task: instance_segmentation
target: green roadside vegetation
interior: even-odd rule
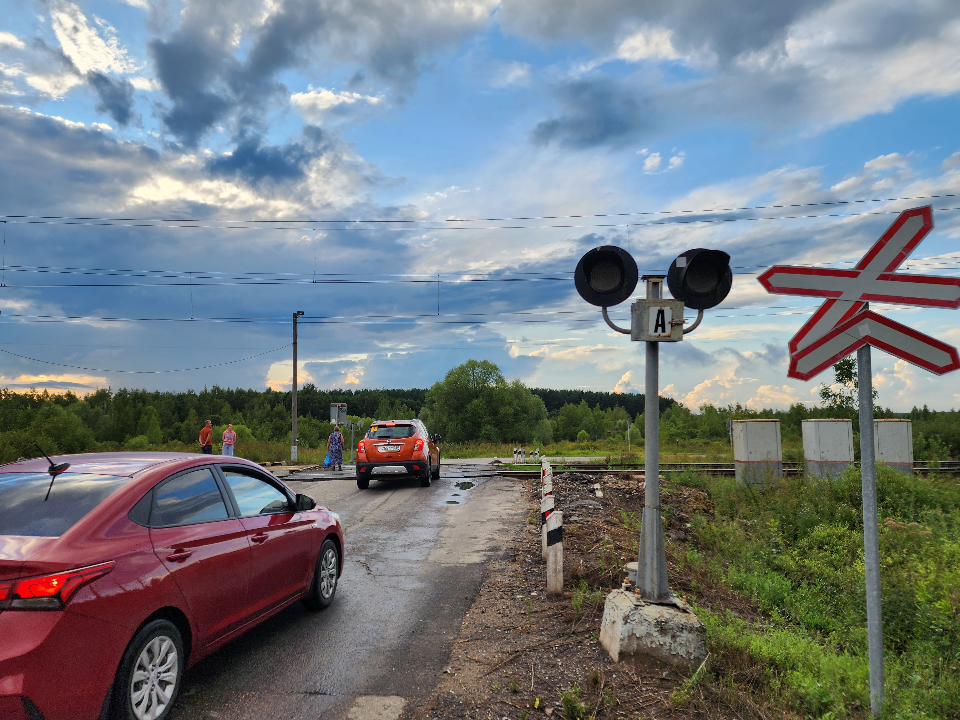
[[[514,447],[562,458],[599,457],[614,463],[641,462],[645,420],[643,395],[526,388],[520,381],[507,382],[495,363],[471,360],[450,370],[443,380],[428,389],[321,390],[308,383],[298,391],[299,458],[311,463],[322,459],[331,426],[328,421],[330,403],[347,403],[350,422],[361,422],[353,441],[375,420],[420,417],[432,433],[441,435],[444,458],[496,457],[510,461]],[[0,462],[38,455],[35,441],[49,454],[120,450],[198,451],[198,432],[207,418],[212,421],[217,445],[228,422],[238,433],[237,454],[258,461],[279,461],[290,457],[290,392],[212,387],[198,392],[158,392],[102,389],[81,398],[72,393],[0,391]],[[731,419],[772,418],[780,420],[784,461],[802,461],[801,421],[814,418],[852,418],[857,429],[855,368],[844,360],[835,367],[835,384],[821,387],[821,407],[796,404],[785,410],[760,409],[734,405],[723,407],[704,405],[695,411],[667,398],[659,398],[662,462],[731,462],[732,458],[728,424]],[[960,412],[937,412],[924,407],[911,410],[915,459],[931,461],[960,457]],[[876,417],[895,417],[894,413],[877,407]]]
[[[760,490],[739,485],[732,479],[685,473],[666,486],[685,485],[707,491],[714,515],[693,515],[688,525],[695,539],[682,543],[667,541],[672,560],[692,573],[691,600],[707,627],[712,669],[706,680],[718,692],[734,695],[748,685],[753,693],[803,717],[839,719],[864,717],[869,714],[869,697],[860,476],[853,468],[832,481],[789,479]],[[955,478],[910,476],[882,467],[877,471],[887,708],[884,717],[922,720],[960,717],[960,485]],[[750,618],[708,609],[717,585],[742,597],[759,615]]]

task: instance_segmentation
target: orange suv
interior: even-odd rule
[[[410,474],[418,476],[423,487],[429,487],[432,480],[440,477],[440,453],[437,445],[441,436],[430,435],[421,420],[401,420],[375,421],[357,447],[356,477],[359,489],[367,489],[374,467],[402,467]]]

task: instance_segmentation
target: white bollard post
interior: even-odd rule
[[[563,512],[555,511],[549,516],[545,525],[547,549],[546,554],[547,584],[547,596],[553,596],[563,595],[563,547],[562,543],[563,531]]]
[[[551,495],[547,495],[542,498],[540,505],[541,510],[542,557],[545,561],[547,552],[547,528],[546,530],[547,521],[554,511],[555,505],[555,498]]]

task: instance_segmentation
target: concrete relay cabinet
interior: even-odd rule
[[[783,473],[780,426],[779,420],[732,420],[732,429],[734,452],[735,474],[738,483],[746,483],[761,485],[769,478],[781,478]]]
[[[901,472],[912,474],[913,470],[913,455],[912,424],[910,420],[894,419],[879,419],[874,421],[875,429],[874,436],[876,463],[882,463]]]
[[[847,419],[816,419],[802,421],[802,433],[804,456],[808,475],[827,479],[839,475],[852,465],[854,457],[852,421]]]

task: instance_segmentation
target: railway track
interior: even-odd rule
[[[642,464],[626,465],[564,463],[566,464],[553,464],[554,473],[573,472],[588,475],[602,475],[612,473],[634,475],[641,475],[645,472]],[[667,475],[691,471],[716,476],[735,476],[735,464],[731,463],[660,463],[660,474]],[[960,475],[960,461],[949,460],[937,462],[918,461],[914,463],[914,474],[928,474],[932,472],[954,475]],[[537,477],[540,471],[534,465],[527,465],[530,469],[505,468],[498,471],[501,475],[512,477]],[[803,463],[783,462],[784,475],[797,475],[803,471]]]

